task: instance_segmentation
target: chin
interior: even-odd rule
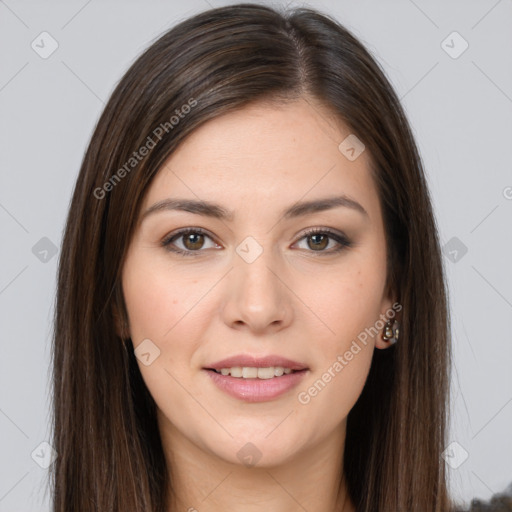
[[[218,445],[210,447],[212,454],[228,463],[247,468],[256,469],[254,468],[270,469],[278,467],[288,463],[298,454],[298,442],[288,433],[283,440],[277,437],[274,439],[265,439],[265,435],[257,436],[248,435],[246,431],[243,435],[237,436],[235,438],[223,443],[221,451]]]

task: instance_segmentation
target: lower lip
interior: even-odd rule
[[[297,371],[270,379],[260,379],[256,378],[252,379],[237,378],[229,376],[225,376],[212,370],[205,370],[217,387],[229,395],[238,399],[248,402],[260,402],[269,401],[277,398],[297,386],[303,378],[308,370]]]

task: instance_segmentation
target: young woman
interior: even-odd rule
[[[59,455],[53,467],[54,512],[101,512],[242,511],[444,512],[451,509],[441,455],[445,447],[449,354],[447,301],[437,231],[420,158],[398,98],[375,60],[353,35],[334,20],[308,8],[281,13],[259,5],[242,4],[206,11],[179,24],[150,46],[127,72],[114,91],[96,127],[82,165],[70,207],[60,260],[54,343],[54,447]]]

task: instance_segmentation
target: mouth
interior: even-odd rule
[[[288,375],[292,373],[303,372],[307,369],[297,370],[293,370],[288,367],[277,366],[273,367],[244,367],[236,366],[234,367],[217,369],[211,368],[205,368],[208,370],[224,376],[230,376],[234,378],[247,379],[259,379],[266,380],[281,377],[284,375]]]
[[[269,376],[259,378],[270,378],[274,376],[280,376],[295,371],[299,371],[308,369],[305,364],[277,355],[270,355],[262,357],[246,354],[241,354],[229,357],[206,366],[205,369],[208,369],[223,373],[225,375],[229,374],[234,377],[251,378],[256,378],[254,370],[266,370],[261,374]],[[270,369],[274,369],[274,375],[271,375]],[[244,370],[250,376],[244,377]],[[242,370],[242,374],[238,376],[240,368]]]
[[[216,386],[222,391],[235,398],[248,402],[264,402],[277,399],[297,386],[310,369],[301,363],[277,356],[269,356],[261,358],[244,355],[240,355],[223,360],[203,368]]]

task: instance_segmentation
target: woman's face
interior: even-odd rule
[[[230,463],[269,466],[292,461],[320,447],[343,444],[346,418],[362,391],[375,346],[385,347],[380,335],[373,337],[365,329],[382,327],[382,318],[391,308],[393,298],[385,296],[386,268],[386,242],[379,201],[370,173],[367,153],[356,154],[339,144],[351,133],[316,103],[300,100],[281,107],[258,104],[217,118],[201,126],[182,144],[156,176],[147,193],[123,270],[123,290],[129,318],[129,328],[142,376],[157,405],[159,423],[165,444],[184,443]]]

